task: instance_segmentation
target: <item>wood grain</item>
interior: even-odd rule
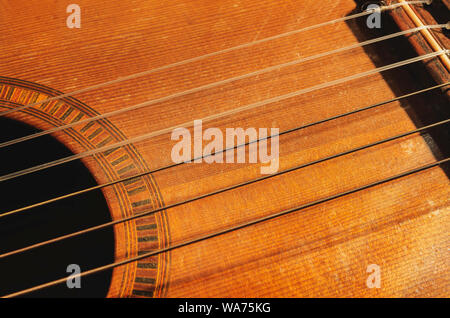
[[[449,180],[444,170],[438,167],[258,225],[175,250],[145,262],[115,269],[108,297],[121,297],[449,297],[448,280]],[[356,5],[352,0],[294,1],[258,0],[132,1],[78,0],[82,13],[82,29],[69,29],[65,26],[67,1],[4,1],[0,2],[0,76],[41,84],[64,93],[157,67],[347,15],[355,11]],[[433,162],[440,156],[439,145],[428,135],[413,135],[395,141],[165,211],[154,218],[155,228],[137,229],[143,222],[135,221],[116,227],[116,259],[121,260],[142,252],[171,245],[376,181]],[[230,109],[369,70],[413,56],[413,50],[393,40],[367,49],[360,48],[221,86],[109,118],[84,130],[88,137],[100,126],[117,140],[123,140]],[[342,47],[370,38],[371,34],[360,19],[317,29],[231,52],[74,96],[94,112],[100,114],[281,63]],[[288,129],[415,91],[433,83],[430,77],[414,78],[414,69],[424,66],[413,65],[303,95],[208,123],[204,128],[252,127]],[[318,159],[408,131],[422,125],[418,110],[427,109],[430,98],[442,104],[440,96],[428,95],[394,103],[280,137],[280,170]],[[114,219],[183,200],[258,177],[260,173],[260,164],[201,164],[183,165],[153,174],[131,189],[145,187],[136,201],[123,184],[103,189]],[[132,145],[108,156],[82,159],[100,184],[117,178],[120,173],[104,171],[114,166],[120,169],[134,163],[134,173],[172,164],[170,154],[174,143],[167,134]],[[83,135],[83,124],[53,135],[77,153],[96,147],[106,135],[88,147],[75,140],[73,135]],[[61,124],[60,120],[44,120],[29,112],[18,112],[10,115],[44,130]],[[368,264],[379,264],[382,272],[382,288],[369,289],[366,285]],[[151,244],[141,237],[157,236]],[[118,159],[127,154],[129,158],[115,165]],[[381,29],[386,34],[396,30]]]

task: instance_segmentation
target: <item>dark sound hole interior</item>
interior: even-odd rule
[[[114,262],[114,240],[112,228],[107,228],[9,257],[0,259],[0,295],[4,295],[25,289],[70,275],[67,269],[70,264],[77,264],[84,271]],[[102,192],[98,190],[22,212],[18,214],[0,218],[0,254],[100,224],[111,221],[109,210]],[[0,214],[28,205],[96,185],[95,180],[79,159],[72,162],[0,183]],[[68,156],[73,154],[53,137],[45,136],[9,147],[0,148],[0,176]],[[108,291],[112,272],[108,271],[81,278],[81,288],[69,288],[65,283],[28,294],[23,297],[104,297]],[[33,133],[36,129],[22,123],[0,117],[0,141],[2,142]]]

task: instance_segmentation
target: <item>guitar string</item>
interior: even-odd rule
[[[291,133],[320,124],[348,116],[388,104],[393,102],[398,101],[421,94],[443,87],[448,86],[450,82],[440,84],[400,96],[347,112],[309,123],[286,130],[276,134],[249,141],[235,146],[215,151],[214,153],[203,155],[184,162],[171,164],[151,170],[148,170],[134,175],[122,178],[101,184],[49,199],[12,210],[0,213],[0,219],[4,217],[22,212],[31,209],[80,195],[89,192],[114,185],[123,182],[179,166],[193,161],[200,160],[232,150],[275,137]]]
[[[265,105],[277,102],[321,89],[337,85],[351,81],[410,64],[438,56],[443,53],[448,54],[450,50],[444,50],[422,55],[416,57],[380,67],[371,70],[313,86],[282,95],[271,98],[226,111],[208,116],[200,119],[204,123],[227,116],[261,107]],[[141,142],[142,141],[171,132],[176,129],[190,127],[194,125],[194,120],[170,127],[131,138],[106,146],[90,150],[69,156],[46,163],[0,176],[0,182],[2,182],[32,173],[70,162],[120,147]]]
[[[0,254],[0,259],[28,251],[47,245],[95,231],[115,225],[140,218],[183,205],[209,197],[243,187],[252,184],[266,180],[295,171],[327,161],[370,148],[382,144],[425,131],[449,123],[450,119],[442,121],[419,128],[414,130],[381,140],[359,147],[313,161],[280,171],[274,174],[260,177],[230,186],[175,203],[153,210],[145,211],[135,215],[106,223],[95,226],[55,238],[2,254]]]
[[[450,157],[442,160],[434,162],[396,175],[391,177],[355,188],[308,203],[301,205],[297,207],[279,212],[244,223],[190,240],[154,251],[99,267],[73,275],[69,278],[75,279],[98,273],[150,257],[184,247],[233,232],[268,221],[324,203],[386,183],[430,169],[434,167],[450,162]],[[67,276],[59,279],[16,292],[1,297],[11,298],[20,296],[46,288],[61,284],[67,282]]]
[[[158,98],[149,100],[141,103],[113,111],[101,114],[81,120],[38,132],[18,138],[10,140],[0,143],[0,148],[6,147],[53,133],[65,130],[77,126],[126,113],[174,99],[189,95],[248,78],[257,76],[291,66],[343,52],[381,42],[408,34],[418,32],[424,29],[436,29],[449,28],[448,24],[441,24],[437,25],[432,25],[422,26],[384,36],[322,53],[276,65],[252,72],[212,83],[207,84]]]
[[[285,37],[297,34],[303,32],[338,23],[347,21],[372,14],[377,12],[381,12],[395,9],[406,5],[425,4],[430,4],[429,0],[417,0],[413,1],[408,1],[400,3],[396,3],[386,6],[381,6],[380,8],[370,9],[363,12],[348,16],[309,26],[258,40],[246,43],[225,49],[199,56],[158,67],[153,69],[118,78],[114,80],[108,81],[70,92],[52,97],[36,102],[18,107],[13,109],[0,112],[0,116],[6,115],[45,103],[76,95],[111,85],[145,76],[154,73],[179,66],[199,61],[211,57],[260,44]]]
[[[170,250],[204,240],[215,236],[220,235],[245,227],[249,225],[254,224],[278,217],[276,216],[269,216],[260,221],[254,221],[245,225],[241,225],[237,227],[223,231],[194,240],[190,242],[183,243],[173,247],[167,249]],[[422,170],[431,168],[431,166],[435,166],[443,163],[448,161],[450,159],[445,159],[431,165],[427,167],[423,167],[416,169],[418,171],[411,171],[406,173],[409,174],[417,172]],[[97,271],[94,270],[80,274],[80,277],[85,275],[92,274],[102,269],[98,268]],[[284,211],[277,214],[286,214],[291,212]],[[352,192],[361,191],[361,189],[355,189],[350,191]],[[118,264],[110,264],[116,266],[125,265],[117,263]],[[397,179],[402,176],[396,176],[391,178]],[[161,250],[160,252],[156,251],[155,253],[159,253],[164,252]],[[447,49],[442,52],[448,53]],[[128,260],[126,262],[131,262],[134,260]],[[387,182],[384,179],[381,183]],[[62,282],[66,281],[65,277]],[[331,200],[330,198],[326,201]],[[27,291],[22,291],[23,293]],[[368,187],[374,184],[367,186]],[[103,269],[106,270],[107,268]],[[290,211],[293,212],[295,211]],[[42,286],[44,285],[39,285]]]
[[[196,241],[204,240],[206,238],[199,238],[201,239],[197,239]],[[448,160],[444,160],[435,164],[441,164],[439,163],[443,162]],[[185,243],[182,245],[186,245],[191,243]],[[225,230],[228,232],[233,230],[228,229],[230,230]],[[214,234],[214,236],[218,235],[222,235],[220,234]],[[176,248],[174,247],[170,248],[172,249]],[[242,227],[244,226],[240,226],[240,228]],[[65,280],[66,279],[62,280],[65,281]],[[272,218],[274,217],[269,217]],[[120,265],[115,265],[118,266]],[[88,273],[83,273],[86,274]],[[224,234],[223,232],[222,234]],[[209,237],[211,237],[210,235]]]
[[[433,50],[440,50],[441,48],[440,44],[438,43],[431,33],[427,30],[424,29],[420,31],[420,32],[425,39]],[[409,5],[405,5],[403,8],[406,13],[413,22],[416,27],[421,26],[424,24],[423,23],[419,17]],[[447,55],[441,55],[440,57],[441,61],[447,69],[447,71],[450,71],[450,61]],[[397,0],[400,2],[405,2],[405,0]]]

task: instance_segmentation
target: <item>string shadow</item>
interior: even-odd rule
[[[450,115],[450,109],[448,105],[448,97],[442,92],[450,90],[448,86],[442,89],[438,89],[399,101],[401,105],[417,128],[448,119]],[[399,96],[439,84],[433,78],[427,69],[425,61],[382,72],[381,75],[395,95]],[[371,59],[376,68],[414,57],[418,55],[409,41],[407,35],[363,47],[364,51]],[[383,12],[381,20],[382,28],[367,28],[366,17],[345,21],[359,42],[389,34],[401,31],[389,14]],[[450,124],[444,124],[429,130],[422,135],[437,161],[450,156]],[[369,1],[363,0],[354,0],[356,8],[347,15],[351,15],[360,12]],[[450,179],[450,165],[445,164],[441,166],[446,175]],[[441,19],[446,20],[439,13],[436,17],[439,24]]]

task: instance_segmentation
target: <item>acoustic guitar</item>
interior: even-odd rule
[[[7,297],[404,297],[448,297],[450,184],[449,179],[449,1],[256,0],[161,0],[105,1],[0,0],[0,196],[0,295]]]

